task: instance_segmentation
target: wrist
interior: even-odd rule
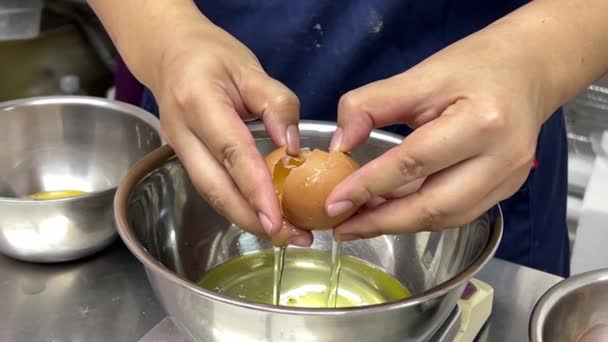
[[[141,0],[88,0],[89,4],[101,21],[130,70],[138,80],[147,86],[155,84],[159,67],[163,59],[163,55],[179,46],[184,37],[195,29],[199,30],[214,26],[198,9],[194,3],[190,0],[155,1]]]
[[[604,33],[608,28],[608,22],[604,17],[605,10],[608,10],[608,3],[604,0],[574,0],[568,1],[541,0],[530,3],[493,24],[496,30],[501,30],[503,39],[508,39],[523,59],[532,62],[528,71],[539,79],[539,89],[543,104],[543,122],[558,108],[564,104],[590,84],[600,78],[608,72],[608,36]]]
[[[529,22],[523,22],[520,18],[507,16],[489,26],[487,34],[497,47],[493,48],[508,66],[512,73],[509,77],[517,84],[516,91],[521,92],[516,96],[526,96],[535,114],[539,124],[543,124],[557,108],[563,104],[563,89],[562,82],[564,70],[555,70],[555,66],[551,60],[555,54],[542,38],[549,39],[548,32],[530,32]]]
[[[191,47],[187,42],[189,38],[194,35],[200,36],[201,32],[211,32],[216,29],[215,25],[206,18],[199,12],[188,9],[180,9],[176,8],[171,14],[164,15],[160,21],[155,25],[143,36],[145,41],[140,49],[133,49],[131,61],[134,75],[144,84],[149,87],[155,87],[161,80],[163,69],[173,59],[175,55],[188,51]]]

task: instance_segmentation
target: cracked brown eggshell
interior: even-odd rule
[[[303,163],[296,167],[291,168],[289,174],[285,177],[282,187],[282,194],[278,194],[280,199],[281,208],[285,219],[297,227],[310,230],[318,230],[331,229],[344,221],[354,214],[359,208],[355,207],[339,216],[333,217],[328,216],[325,210],[325,201],[333,189],[342,181],[359,168],[359,164],[348,154],[334,151],[328,152],[317,149],[311,151],[304,149],[308,153],[302,153]],[[267,165],[274,179],[274,174],[277,163],[281,162],[286,155],[286,147],[281,147],[268,154],[265,159]]]

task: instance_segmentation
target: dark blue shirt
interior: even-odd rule
[[[240,40],[257,55],[266,71],[294,91],[301,101],[301,115],[302,119],[335,120],[338,100],[344,93],[373,81],[401,73],[446,46],[482,28],[526,3],[524,0],[367,0],[316,0],[296,1],[274,0],[203,0],[196,2],[206,16]],[[518,192],[511,198],[501,203],[505,216],[505,233],[497,256],[528,266],[563,276],[569,275],[569,252],[566,222],[567,149],[563,114],[559,111],[546,122],[540,134],[537,155],[538,165]],[[157,109],[151,94],[147,91],[144,97],[144,107],[157,114]],[[386,129],[405,135],[409,133],[409,128],[395,126]]]

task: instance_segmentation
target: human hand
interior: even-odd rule
[[[292,244],[306,246],[313,242],[310,232],[298,229],[284,222],[270,174],[244,121],[262,119],[269,134],[275,144],[279,146],[288,145],[288,151],[292,154],[299,154],[299,138],[298,134],[299,102],[295,94],[282,84],[266,74],[254,54],[237,40],[216,26],[199,22],[181,29],[181,33],[175,40],[175,44],[166,47],[157,73],[150,86],[158,102],[161,114],[161,126],[164,136],[184,165],[195,187],[211,206],[238,226],[255,234],[270,236],[276,245]]]
[[[347,93],[340,101],[338,111],[338,127],[332,142],[332,149],[349,151],[366,141],[372,128],[398,123],[405,124],[416,129],[402,143],[364,166],[336,187],[326,201],[326,210],[331,215],[336,215],[350,206],[368,203],[367,207],[335,229],[335,238],[343,241],[372,237],[383,234],[396,234],[454,227],[470,222],[496,203],[510,196],[518,190],[528,176],[533,162],[538,134],[543,121],[553,112],[545,86],[544,69],[522,51],[513,51],[486,33],[479,33],[448,47],[408,71],[388,79],[376,82]]]

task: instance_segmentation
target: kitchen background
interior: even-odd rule
[[[59,94],[73,94],[108,97],[113,97],[114,71],[117,66],[114,47],[97,19],[84,0],[2,0],[0,4],[0,74],[2,78],[0,85],[0,101],[26,97]],[[608,202],[603,199],[604,195],[603,168],[597,167],[596,156],[603,155],[602,141],[608,142],[602,135],[608,130],[608,78],[595,83],[566,105],[569,147],[569,181],[568,218],[571,246],[573,250],[573,273],[581,272],[589,268],[608,265],[608,251],[597,251],[587,241],[608,241],[608,230],[602,226],[608,216]],[[591,196],[586,195],[591,184],[601,188]],[[581,229],[585,229],[585,239],[576,239]],[[584,220],[591,210],[593,218]],[[590,265],[589,258],[594,259],[594,265]]]

